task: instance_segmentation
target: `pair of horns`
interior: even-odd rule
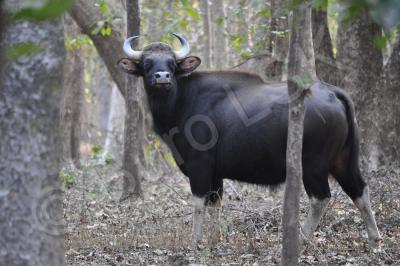
[[[132,49],[132,44],[140,37],[138,36],[132,36],[134,37],[127,38],[124,43],[123,48],[123,50],[127,56],[131,59],[136,60],[140,60],[142,55],[143,51],[139,51]],[[182,46],[182,48],[178,51],[174,51],[175,56],[177,60],[180,60],[186,57],[190,52],[190,47],[187,41],[180,35],[173,33],[171,34],[178,38]]]

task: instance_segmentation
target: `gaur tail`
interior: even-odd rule
[[[330,89],[334,92],[336,96],[343,104],[346,110],[346,115],[348,126],[348,135],[342,152],[340,157],[342,161],[340,163],[343,168],[340,175],[350,177],[361,177],[359,165],[359,137],[358,128],[356,123],[355,110],[353,102],[349,95],[343,90],[337,87],[330,85]]]

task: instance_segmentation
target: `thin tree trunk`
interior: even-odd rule
[[[313,40],[315,56],[316,62],[315,61],[316,68],[316,72],[319,79],[330,84],[338,86],[339,84],[339,72],[333,52],[332,42],[328,26],[328,21],[327,14],[326,10],[320,10],[313,9],[312,14],[312,22]],[[325,5],[325,9],[328,7]]]
[[[144,138],[139,134],[143,134],[143,118],[139,101],[138,82],[137,78],[130,75],[127,79],[125,95],[125,104],[126,108],[125,125],[124,156],[123,160],[124,182],[124,189],[120,200],[125,200],[133,196],[138,196],[142,193],[139,176],[139,154],[141,147],[141,141]],[[139,0],[126,0],[127,14],[127,32],[128,36],[136,36],[140,35],[140,21]]]
[[[288,55],[289,45],[289,37],[287,31],[289,27],[288,22],[288,16],[287,11],[286,2],[282,0],[271,0],[271,16],[270,39],[270,47],[269,49],[273,57],[276,61],[267,69],[267,74],[269,79],[277,80],[279,81],[284,79],[285,65],[286,60]]]
[[[80,147],[81,129],[81,115],[82,95],[83,73],[83,68],[82,51],[77,47],[72,47],[67,53],[65,70],[64,71],[64,79],[65,81],[63,91],[61,117],[61,127],[63,154],[63,163],[69,165],[74,164],[78,169],[80,166],[79,162],[80,156],[79,151]],[[66,33],[72,36],[78,34],[78,30],[73,21],[69,17],[69,26],[65,25],[65,29]]]
[[[383,58],[382,51],[374,46],[374,38],[381,35],[381,27],[374,22],[369,16],[367,12],[352,20],[351,24],[340,23],[338,31],[338,44],[337,48],[338,52],[337,59],[341,74],[341,86],[349,92],[355,104],[356,115],[359,126],[362,169],[375,169],[378,165],[378,155],[379,153],[377,132],[379,131],[377,124],[371,121],[371,115],[375,110],[371,108],[376,97],[374,88],[383,68]]]
[[[204,1],[200,1],[200,6],[202,14],[203,23],[204,39],[204,53],[203,60],[202,64],[207,68],[211,68],[212,56],[212,49],[211,51],[212,43],[212,33],[211,29],[210,12],[208,0],[202,0]]]
[[[302,154],[304,110],[304,96],[307,88],[302,87],[299,83],[295,81],[296,77],[312,79],[316,79],[315,68],[315,62],[313,49],[311,25],[311,7],[310,2],[306,1],[293,10],[293,20],[291,26],[288,71],[289,112],[286,160],[286,181],[282,222],[283,230],[282,253],[282,265],[297,265],[299,254],[299,207],[300,189],[302,182]]]
[[[112,78],[116,83],[122,95],[125,95],[125,87],[126,79],[124,74],[117,68],[116,59],[124,57],[122,49],[123,38],[124,34],[118,29],[112,26],[112,34],[109,36],[103,36],[100,34],[92,34],[93,25],[104,18],[101,13],[91,1],[83,0],[76,0],[72,8],[69,12],[70,14],[79,26],[83,32],[89,36],[93,42],[100,56],[103,60]]]
[[[2,235],[0,239],[0,260],[2,265],[64,265],[64,234],[61,185],[59,178],[61,151],[61,141],[59,133],[60,104],[62,87],[64,58],[65,54],[62,19],[58,18],[42,22],[23,21],[15,22],[8,26],[4,39],[5,45],[10,47],[23,43],[32,43],[42,48],[39,52],[32,55],[28,55],[6,62],[3,81],[0,91],[0,209],[0,231]],[[21,0],[6,3],[11,7],[16,7],[21,4]]]
[[[289,27],[288,22],[288,13],[286,9],[286,5],[285,1],[279,0],[271,0],[271,38],[270,51],[280,62],[285,62],[288,54],[289,46],[289,37],[287,31]]]
[[[224,5],[223,0],[214,0],[209,8],[210,8],[212,31],[212,56],[213,60],[212,64],[215,68],[220,69],[226,66],[227,62],[227,44],[225,36],[225,18]]]

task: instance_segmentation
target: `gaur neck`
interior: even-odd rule
[[[148,95],[149,106],[152,114],[153,120],[153,124],[155,132],[159,135],[162,136],[170,131],[170,129],[176,126],[176,114],[178,94],[176,89],[171,89],[171,91],[168,95],[160,96]]]

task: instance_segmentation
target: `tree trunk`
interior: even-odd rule
[[[289,38],[288,31],[289,27],[287,9],[285,1],[279,0],[271,0],[271,17],[270,38],[269,51],[271,54],[273,60],[265,70],[265,74],[269,80],[274,80],[278,81],[285,80],[286,76],[285,71],[285,64],[287,57],[289,49]]]
[[[5,20],[3,12],[3,0],[0,0],[0,86],[1,86],[3,70],[4,59],[4,55],[3,42],[3,36],[5,29]]]
[[[80,166],[79,162],[80,156],[79,152],[80,148],[81,128],[81,118],[80,114],[81,112],[82,98],[83,68],[82,51],[77,47],[73,47],[67,52],[66,65],[64,71],[64,84],[62,101],[61,120],[61,127],[63,155],[63,163],[69,165],[74,164],[78,169]],[[69,25],[66,23],[64,28],[67,34],[71,36],[75,36],[78,34],[78,30],[73,21],[69,17]]]
[[[212,55],[213,61],[212,65],[217,69],[220,69],[226,66],[227,62],[227,54],[226,47],[227,49],[227,44],[225,36],[225,18],[224,5],[223,0],[214,0],[209,8],[210,8],[212,31]]]
[[[365,13],[354,19],[350,25],[343,23],[339,24],[338,35],[338,54],[337,59],[341,73],[341,86],[345,88],[351,96],[355,104],[356,116],[358,120],[360,136],[361,156],[362,169],[373,169],[377,167],[378,163],[378,138],[377,133],[379,129],[377,125],[377,121],[371,121],[371,115],[375,110],[371,109],[376,97],[374,88],[383,68],[383,60],[382,51],[375,47],[374,42],[374,38],[381,35],[381,28],[371,19],[367,13]]]
[[[319,79],[330,84],[338,86],[339,84],[339,72],[333,52],[332,42],[328,26],[328,21],[327,14],[326,10],[327,6],[325,6],[325,10],[319,10],[313,9],[312,14],[312,27],[313,39],[315,58],[316,72]]]
[[[295,81],[296,77],[311,79],[316,80],[315,67],[315,62],[313,49],[311,25],[311,7],[310,2],[306,1],[293,10],[293,20],[291,25],[288,70],[289,113],[286,159],[286,180],[282,224],[283,228],[282,261],[282,265],[297,265],[299,253],[299,209],[300,187],[302,183],[302,150],[303,136],[304,106],[304,96],[307,89]]]
[[[70,14],[85,34],[87,34],[92,40],[100,56],[103,60],[112,78],[116,83],[122,95],[125,95],[125,85],[126,81],[125,74],[117,68],[116,60],[120,58],[125,57],[122,50],[123,38],[124,34],[119,30],[112,26],[112,34],[109,36],[103,36],[100,34],[92,34],[92,27],[99,21],[104,19],[100,12],[91,1],[80,0],[76,0],[72,8],[69,12]]]
[[[148,0],[147,0],[146,3],[151,10],[152,15],[151,19],[148,19],[148,32],[146,32],[150,35],[151,41],[155,41],[158,42],[161,40],[163,32],[163,27],[161,19],[163,15],[163,11],[166,10],[170,11],[172,10],[167,8],[166,3],[171,4],[171,1]]]
[[[280,71],[281,76],[284,68],[283,67],[287,57],[289,48],[289,36],[286,31],[289,29],[288,16],[286,8],[286,2],[281,0],[271,0],[271,20],[270,51],[277,60],[282,63]]]
[[[210,14],[210,10],[208,0],[203,0],[205,1],[201,1],[200,6],[201,9],[203,22],[204,38],[203,43],[204,41],[204,50],[202,64],[207,68],[211,68],[212,57],[212,53],[211,49],[212,45],[212,34],[211,27]]]
[[[141,148],[141,144],[140,140],[142,140],[144,136],[140,136],[143,132],[143,118],[140,106],[139,100],[138,83],[138,79],[130,74],[127,78],[125,97],[125,104],[126,108],[125,125],[124,154],[123,164],[124,180],[124,189],[120,200],[125,200],[133,196],[138,196],[142,193],[139,176],[139,153]],[[128,36],[136,36],[140,35],[140,19],[139,0],[126,0],[127,14],[127,32]]]
[[[385,165],[397,164],[399,167],[400,159],[400,144],[399,140],[400,132],[400,89],[400,37],[396,43],[389,59],[384,69],[381,77],[375,88],[374,92],[375,98],[373,102],[373,112],[370,119],[376,123],[378,131],[379,163]]]
[[[10,47],[23,43],[32,43],[41,47],[40,51],[32,55],[26,55],[10,61],[6,62],[2,86],[0,90],[0,220],[0,231],[2,235],[0,239],[0,260],[2,265],[64,265],[64,235],[62,199],[59,176],[61,153],[61,141],[59,133],[59,116],[65,51],[64,44],[62,19],[58,18],[42,22],[23,21],[15,22],[8,26],[4,39],[5,45]],[[22,2],[14,0],[7,3],[11,8],[19,6]]]

